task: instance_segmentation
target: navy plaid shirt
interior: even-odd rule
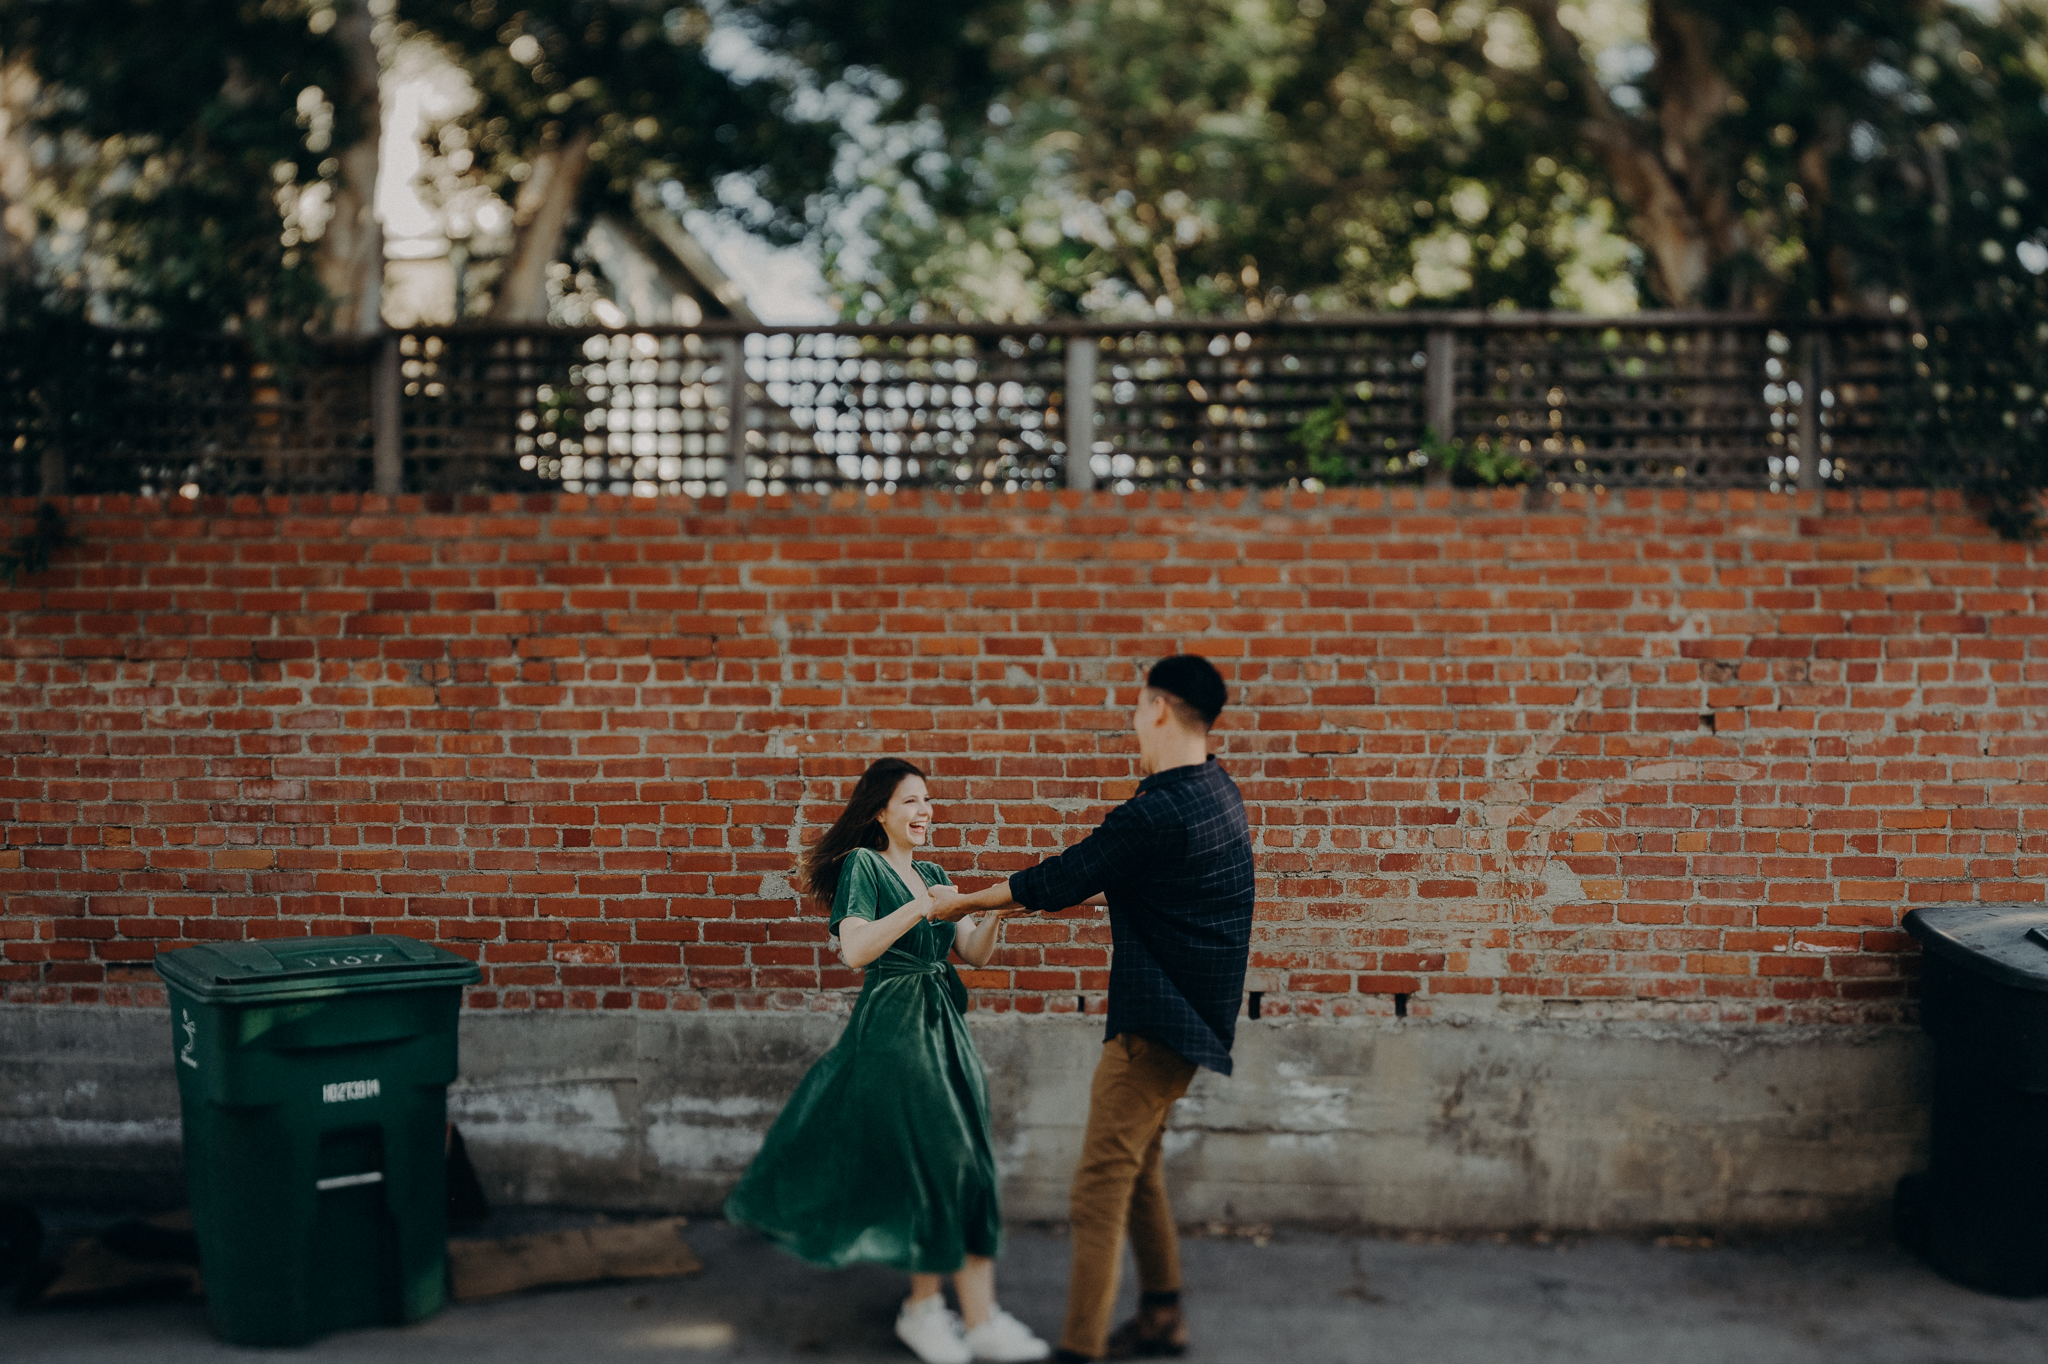
[[[1057,912],[1106,890],[1113,937],[1106,1038],[1131,1033],[1164,1043],[1189,1061],[1227,1075],[1232,1069],[1230,1050],[1246,972],[1255,894],[1251,841],[1242,798],[1214,757],[1201,764],[1174,768],[1145,777],[1133,798],[1110,811],[1096,831],[1064,852],[1009,878],[1009,894],[1027,909]]]

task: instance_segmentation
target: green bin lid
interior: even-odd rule
[[[209,944],[156,955],[154,967],[167,982],[200,999],[247,1002],[362,991],[380,991],[473,983],[480,977],[477,965],[459,955],[401,935],[360,935]]]

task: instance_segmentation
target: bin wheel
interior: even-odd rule
[[[1925,1258],[1930,1248],[1932,1227],[1929,1199],[1929,1176],[1923,1171],[1902,1176],[1896,1184],[1893,1211],[1893,1234],[1900,1248],[1917,1257]]]

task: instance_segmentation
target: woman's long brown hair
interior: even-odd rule
[[[863,846],[879,852],[888,848],[887,836],[877,819],[905,777],[925,778],[925,772],[906,760],[892,757],[876,760],[860,778],[846,806],[827,831],[804,852],[797,870],[799,889],[828,903],[834,898],[843,863],[854,850]]]

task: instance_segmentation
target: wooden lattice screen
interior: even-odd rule
[[[775,328],[418,327],[365,344],[263,358],[241,339],[82,330],[59,365],[18,335],[0,343],[0,437],[11,449],[0,492],[75,491],[595,491],[648,495],[922,486],[1004,491],[1061,487],[1204,487],[1441,479],[1444,442],[1533,464],[1537,480],[1557,488],[1651,486],[1770,489],[1908,482],[1912,472],[1901,412],[1911,328],[1891,319],[1780,320],[1705,313],[1619,316],[1410,313],[1320,320]]]

